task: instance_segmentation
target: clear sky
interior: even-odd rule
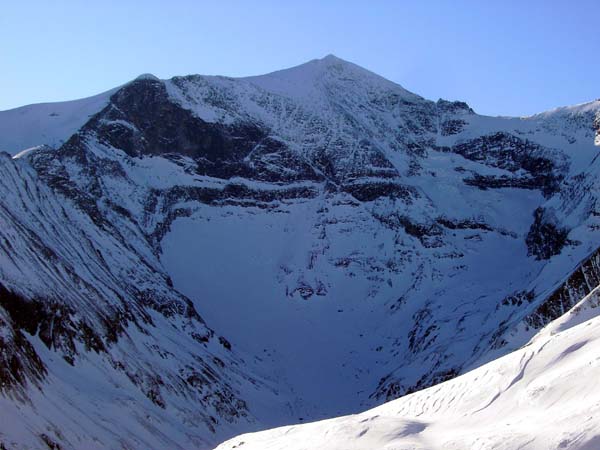
[[[523,0],[473,1],[297,0],[260,1],[140,0],[66,1],[0,0],[0,110],[36,102],[65,100],[89,96],[121,84],[142,73],[150,72],[162,78],[193,73],[239,76],[259,74],[295,65],[331,53],[367,68],[425,97],[467,101],[477,112],[494,115],[526,115],[559,106],[589,101],[600,97],[600,0]]]

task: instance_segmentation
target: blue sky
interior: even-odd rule
[[[374,71],[425,97],[466,100],[477,112],[494,115],[526,115],[559,106],[592,100],[600,97],[600,0],[446,1],[311,1],[183,1],[129,0],[93,2],[89,1],[17,1],[5,0],[0,10],[0,110],[36,102],[72,99],[92,95],[128,81],[141,73],[151,72],[162,78],[193,73],[239,76],[259,74],[295,65],[331,53]]]

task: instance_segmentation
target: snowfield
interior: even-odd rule
[[[32,104],[0,112],[0,150],[13,154],[26,149],[44,144],[52,146],[59,146],[81,127],[95,114],[108,104],[110,97],[118,88],[91,97],[72,101]]]
[[[600,289],[596,289],[567,314],[546,327],[525,347],[457,378],[358,414],[301,425],[289,426],[263,432],[241,435],[218,446],[217,450],[241,449],[246,450],[461,450],[467,449],[522,450],[580,449],[591,450],[600,448],[600,391],[597,384],[600,377],[600,320],[599,297]]]

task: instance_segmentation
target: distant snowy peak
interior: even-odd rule
[[[596,132],[599,127],[597,119],[600,113],[600,100],[593,101],[580,104],[556,108],[531,116],[525,118],[525,120],[540,123],[544,128],[550,132],[554,132],[566,130],[572,132],[581,131],[592,137],[595,130]]]
[[[243,78],[242,79],[256,85],[269,92],[297,98],[323,93],[322,90],[330,87],[332,83],[340,83],[352,89],[359,85],[363,88],[393,91],[406,98],[415,100],[422,98],[408,91],[399,85],[357,65],[332,55],[328,55],[323,58],[313,60],[297,66],[263,75]]]
[[[257,121],[283,135],[305,134],[306,129],[296,129],[309,121],[320,128],[327,127],[338,128],[334,118],[344,111],[348,114],[362,113],[362,117],[375,109],[375,113],[391,109],[403,103],[433,105],[433,103],[376,74],[351,63],[331,55],[321,59],[316,59],[297,66],[264,75],[240,78],[194,75],[173,78],[165,82],[168,91],[173,100],[185,108],[192,110],[198,117],[209,122]]]
[[[564,106],[555,108],[539,113],[526,117],[533,119],[547,118],[553,116],[571,116],[591,113],[592,114],[597,114],[600,110],[600,99],[592,101],[568,106]]]
[[[262,75],[239,78],[195,75],[177,77],[162,81],[153,74],[142,74],[131,81],[104,93],[75,101],[35,104],[0,112],[0,149],[13,154],[38,145],[60,146],[92,117],[106,106],[114,93],[134,82],[150,81],[163,83],[172,99],[205,121],[228,123],[247,120],[259,121],[271,128],[287,129],[293,122],[317,120],[319,126],[331,126],[336,128],[338,124],[329,120],[335,110],[353,114],[368,106],[384,112],[399,107],[409,111],[414,116],[428,114],[425,110],[432,109],[448,114],[474,113],[466,103],[441,101],[434,103],[371,71],[332,55],[289,68]],[[583,104],[559,108],[524,118],[525,121],[544,122],[550,129],[554,123],[566,121],[580,127],[588,127],[589,118],[600,110],[600,100]],[[454,134],[461,129],[461,119],[445,118],[447,128]],[[401,127],[407,120],[396,116],[392,120]],[[289,132],[304,134],[305,129],[299,128]],[[393,134],[388,125],[385,134]]]
[[[135,78],[134,81],[144,80],[148,80],[159,81],[161,80],[156,76],[150,73],[144,73]]]

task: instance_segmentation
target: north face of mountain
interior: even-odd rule
[[[331,56],[260,77],[234,78],[195,75],[164,80],[145,75],[119,88],[93,107],[93,114],[57,147],[42,146],[2,161],[0,282],[4,292],[0,310],[5,341],[6,417],[20,417],[31,432],[20,427],[0,440],[19,447],[21,434],[33,448],[46,438],[68,448],[95,438],[107,446],[120,441],[133,448],[149,447],[155,441],[170,447],[208,446],[243,431],[349,413],[440,383],[518,347],[591,290],[597,277],[597,156],[598,101],[522,118],[479,117],[465,102],[428,101],[356,65]],[[36,408],[17,413],[16,391]],[[80,410],[93,411],[84,429],[74,426]],[[102,389],[65,381],[93,378]],[[54,412],[60,409],[71,412],[61,421]],[[18,142],[19,129],[9,139]]]

